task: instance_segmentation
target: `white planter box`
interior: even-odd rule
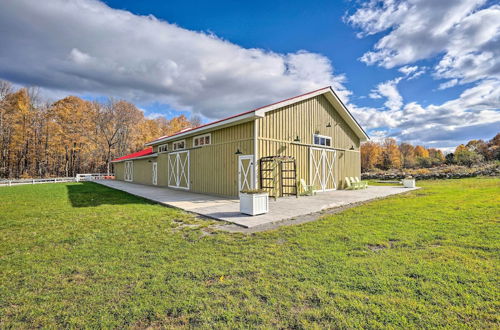
[[[403,186],[406,188],[415,188],[416,186],[415,179],[403,179]]]
[[[267,213],[269,210],[269,204],[268,202],[269,198],[268,193],[253,194],[249,194],[241,193],[240,196],[240,212],[245,214],[252,215],[252,216]]]

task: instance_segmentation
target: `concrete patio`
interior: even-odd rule
[[[249,216],[239,213],[239,200],[170,189],[163,187],[156,187],[112,180],[96,180],[97,183],[135,195],[156,202],[215,219],[230,222],[246,228],[252,228],[302,216],[327,209],[335,208],[411,191],[420,188],[404,188],[400,186],[372,186],[362,190],[341,190],[319,193],[313,196],[279,198],[275,201],[270,198],[269,213],[257,216]]]

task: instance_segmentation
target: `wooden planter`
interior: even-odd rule
[[[269,197],[268,193],[256,193],[252,194],[246,193],[240,193],[240,212],[244,214],[255,216],[256,215],[267,213],[269,210]]]

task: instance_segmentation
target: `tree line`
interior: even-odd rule
[[[427,168],[447,164],[455,164],[469,166],[494,160],[500,160],[500,133],[488,141],[478,140],[472,140],[465,144],[458,145],[453,153],[444,154],[441,150],[434,148],[426,148],[420,145],[414,146],[411,144],[403,142],[399,144],[392,138],[387,138],[380,143],[371,141],[363,144],[360,149],[361,155],[361,163],[362,171],[367,171],[375,169],[380,169],[385,170],[403,168]]]
[[[172,134],[185,128],[199,125],[201,120],[197,117],[189,119],[182,115],[169,120],[163,117],[151,119],[145,117],[143,112],[129,102],[110,98],[104,102],[88,101],[72,95],[51,103],[41,100],[37,88],[26,88],[14,89],[11,83],[0,80],[0,178],[17,178],[74,176],[78,173],[112,173],[112,159],[142,149],[145,143],[161,136]]]

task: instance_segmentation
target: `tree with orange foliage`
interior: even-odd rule
[[[401,158],[401,154],[395,139],[391,138],[386,138],[382,145],[382,167],[385,169],[396,168],[400,168],[402,164]]]
[[[382,149],[378,143],[369,141],[371,142],[366,142],[362,144],[360,148],[361,164],[362,171],[366,171],[372,169],[377,165],[381,163]]]
[[[424,147],[423,146],[417,145],[414,150],[415,155],[416,157],[429,158],[429,154],[428,150]]]

